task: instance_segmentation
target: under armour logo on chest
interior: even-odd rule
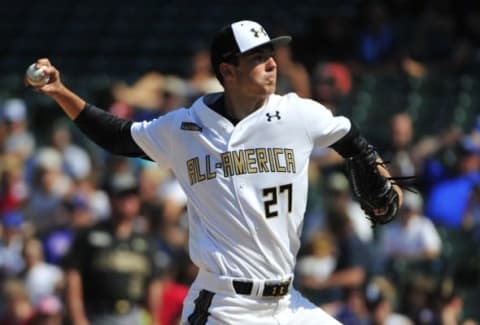
[[[252,28],[250,30],[254,35],[254,37],[258,38],[260,37],[260,33],[261,33],[265,36],[267,36],[267,34],[263,27],[258,29]]]
[[[269,122],[273,121],[272,120],[272,118],[276,117],[278,121],[279,119],[280,121],[281,117],[279,111],[275,111],[275,114],[273,115],[269,113],[266,113],[268,123]]]

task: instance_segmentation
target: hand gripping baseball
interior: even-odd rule
[[[30,86],[36,91],[47,95],[56,101],[57,103],[73,121],[85,107],[85,101],[66,87],[61,81],[59,71],[52,65],[48,59],[42,58],[37,61],[27,69],[24,80],[26,86]]]
[[[26,71],[24,81],[26,86],[30,86],[34,88],[34,90],[48,94],[52,94],[58,91],[63,85],[61,84],[59,72],[50,62],[47,58],[43,58],[38,60],[29,67]]]

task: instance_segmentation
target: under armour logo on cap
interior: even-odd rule
[[[271,113],[266,113],[268,123],[269,122],[273,121],[272,120],[272,118],[276,117],[278,121],[279,119],[280,121],[281,117],[279,111],[277,110],[274,115],[270,114]]]
[[[258,29],[252,28],[250,30],[254,35],[254,37],[260,37],[260,33],[262,33],[264,35],[268,36],[268,35],[263,27],[260,28],[262,29]]]
[[[232,31],[240,53],[243,53],[261,45],[266,44],[272,41],[267,33],[263,27],[259,24],[253,21],[249,21],[245,20],[231,24]]]
[[[228,62],[232,57],[255,49],[265,45],[270,45],[274,47],[288,44],[291,40],[291,36],[282,36],[271,39],[265,29],[257,22],[247,20],[243,20],[224,27],[215,35],[211,45],[211,54],[212,64],[214,68],[221,62]]]

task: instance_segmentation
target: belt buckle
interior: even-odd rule
[[[288,293],[288,289],[290,285],[290,280],[287,281],[269,285],[267,285],[271,287],[271,291],[270,295],[274,297],[277,297],[286,295]]]

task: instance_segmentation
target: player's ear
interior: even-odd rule
[[[230,64],[223,62],[219,64],[219,70],[224,80],[231,80],[234,76],[235,75],[234,66]]]

